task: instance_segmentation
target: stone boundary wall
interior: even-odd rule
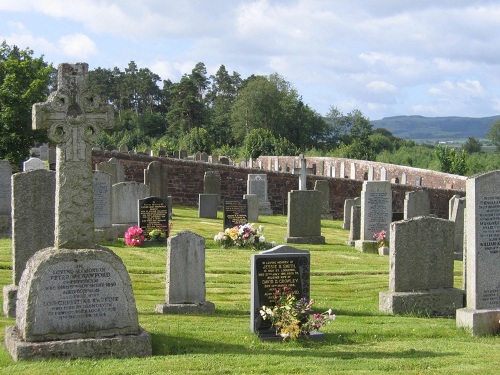
[[[372,180],[380,180],[385,168],[386,181],[396,181],[401,184],[423,187],[442,189],[453,189],[461,191],[465,191],[465,185],[466,177],[457,175],[423,169],[369,161],[329,157],[306,157],[306,167],[316,175],[321,176],[344,178],[363,181],[369,179],[371,168],[373,176]],[[280,171],[284,171],[288,170],[293,172],[293,168],[300,168],[300,161],[298,156],[261,156],[254,161],[254,166],[260,166],[265,170],[275,171],[277,164]]]
[[[168,179],[168,190],[174,204],[186,206],[198,206],[198,194],[203,193],[204,181],[204,175],[206,171],[219,171],[221,178],[221,198],[241,199],[247,191],[247,182],[248,174],[266,173],[268,177],[268,198],[275,214],[286,214],[287,197],[289,191],[298,189],[299,177],[291,173],[277,172],[255,168],[249,168],[170,158],[104,151],[93,151],[93,160],[94,170],[97,163],[108,160],[113,157],[119,160],[125,168],[126,181],[144,182],[144,171],[151,161],[159,161],[167,167]],[[307,189],[312,191],[316,180],[328,180],[330,189],[330,208],[335,219],[343,219],[343,208],[345,199],[360,196],[363,180],[357,180],[316,175],[307,175]],[[465,195],[463,191],[454,189],[440,189],[423,187],[428,191],[431,205],[431,213],[443,218],[448,218],[448,201],[454,194]],[[423,188],[409,185],[392,184],[393,202],[393,212],[403,212],[404,199],[406,191],[411,191]]]

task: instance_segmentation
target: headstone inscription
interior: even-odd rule
[[[45,103],[38,103],[33,105],[33,125],[34,129],[49,128],[48,138],[57,145],[55,216],[55,245],[39,251],[30,258],[22,275],[19,285],[15,327],[6,327],[5,342],[8,351],[15,360],[61,357],[68,358],[95,357],[140,357],[152,355],[151,336],[140,328],[130,278],[122,261],[109,249],[95,246],[94,235],[93,184],[91,154],[91,144],[103,129],[113,127],[113,107],[104,104],[90,90],[88,83],[88,64],[61,64],[58,68],[58,88]]]
[[[167,232],[169,224],[168,204],[168,200],[158,197],[150,197],[138,200],[138,212],[139,216],[138,221],[139,225],[143,230],[146,237],[152,230],[157,229]]]
[[[259,311],[262,305],[269,306],[274,306],[273,296],[276,290],[286,287],[292,288],[297,299],[303,298],[310,299],[310,255],[309,251],[297,249],[291,246],[281,245],[272,249],[251,255],[251,285],[250,328],[251,332],[256,332],[262,335],[275,335],[275,330],[271,328],[269,321],[262,320]]]
[[[248,203],[246,199],[237,200],[231,199],[224,199],[223,204],[224,229],[231,228],[236,226],[243,225],[248,223]]]
[[[457,327],[469,329],[473,335],[478,336],[500,333],[499,321],[500,313],[500,289],[499,285],[500,253],[500,169],[468,178],[466,182],[466,205],[465,209],[466,247],[466,307],[457,311],[456,321]]]
[[[213,303],[206,300],[205,269],[205,239],[201,236],[189,231],[183,231],[173,236],[168,238],[167,245],[166,276],[166,296],[165,303],[156,305],[156,312],[164,314],[211,314],[215,312],[215,307]]]
[[[54,245],[55,186],[56,179],[55,172],[43,169],[13,174],[12,179],[12,267],[13,284],[4,287],[3,313],[8,317],[16,317],[16,302],[18,286],[27,262],[38,250]]]

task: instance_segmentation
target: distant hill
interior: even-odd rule
[[[405,139],[419,140],[422,139],[438,139],[445,140],[467,139],[468,137],[485,138],[488,131],[491,126],[496,120],[500,119],[500,115],[480,118],[460,117],[434,117],[412,116],[401,116],[387,117],[380,120],[373,120],[371,122],[375,128],[384,128],[390,131],[394,136]]]

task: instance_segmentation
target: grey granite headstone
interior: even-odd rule
[[[99,171],[105,172],[111,175],[111,184],[113,185],[117,183],[124,182],[125,180],[125,174],[123,166],[118,159],[114,158],[110,158],[108,161],[104,162],[98,163],[95,169]]]
[[[183,149],[184,150],[180,150],[179,153],[179,157],[180,159],[184,159],[188,157],[188,153],[187,150]]]
[[[168,239],[167,246],[166,275],[166,296],[165,303],[156,305],[156,312],[164,314],[211,314],[215,312],[215,307],[213,303],[206,300],[205,269],[205,238],[189,231],[183,231]]]
[[[369,181],[373,181],[375,179],[374,176],[374,167],[372,166],[371,165],[368,169],[368,176],[367,180]]]
[[[47,169],[44,162],[40,159],[35,157],[30,157],[27,161],[23,162],[23,170],[24,172],[33,170],[42,169]]]
[[[343,214],[344,219],[343,221],[342,228],[346,230],[350,230],[351,224],[351,210],[354,205],[360,205],[361,197],[356,197],[358,198],[349,198],[344,201],[344,216]]]
[[[198,215],[199,218],[217,218],[218,196],[217,194],[199,194],[199,198]]]
[[[120,144],[118,151],[121,153],[128,153],[129,150],[127,145],[125,144]]]
[[[315,190],[306,191],[296,190],[292,190],[288,195],[287,235],[284,239],[285,242],[292,243],[325,244],[325,237],[321,235],[321,219],[320,192]]]
[[[4,160],[0,160],[0,237],[11,237],[11,186],[12,168],[9,161]]]
[[[204,162],[208,162],[209,160],[209,156],[206,152],[202,152],[200,155],[200,161]]]
[[[430,316],[455,316],[456,309],[463,307],[463,291],[453,287],[454,283],[453,269],[454,265],[453,244],[449,239],[453,237],[454,227],[452,221],[425,216],[391,223],[389,291],[379,293],[379,307],[381,311],[398,314],[415,313]]]
[[[93,171],[94,185],[94,222],[95,228],[103,228],[112,227],[111,202],[111,177],[108,173],[99,171]]]
[[[415,217],[422,216],[426,216],[430,215],[430,203],[428,191],[424,190],[419,190],[415,191],[405,192],[404,207],[404,219],[409,219]]]
[[[151,336],[140,328],[130,279],[122,260],[109,249],[96,246],[94,234],[93,183],[91,153],[92,143],[102,130],[113,126],[113,106],[103,104],[98,96],[91,92],[88,80],[88,65],[83,63],[73,64],[60,64],[58,70],[58,88],[46,102],[33,105],[33,129],[48,128],[48,139],[57,145],[54,246],[39,251],[29,259],[19,284],[15,327],[7,327],[5,335],[5,345],[14,360],[50,358],[113,357],[139,357],[152,355]]]
[[[350,179],[356,179],[356,164],[352,162],[351,161],[350,168]]]
[[[123,182],[112,185],[112,223],[117,224],[136,225],[138,216],[138,200],[150,196],[149,187],[144,184],[133,181],[129,182]]]
[[[362,252],[376,252],[377,248],[376,243],[373,238],[374,233],[384,230],[389,238],[390,233],[390,224],[392,220],[392,194],[390,181],[364,181],[361,196],[361,225],[360,240],[356,241],[356,248]]]
[[[254,194],[246,194],[242,197],[247,200],[248,208],[248,221],[252,223],[260,221],[259,220],[259,205],[258,196]]]
[[[380,170],[380,181],[387,181],[387,171],[385,167],[382,167]]]
[[[360,240],[361,214],[361,206],[357,205],[353,205],[351,208],[351,223],[350,227],[349,238],[346,242],[349,246],[355,246],[355,241]]]
[[[320,193],[321,219],[328,219],[332,220],[333,216],[330,207],[330,188],[328,180],[315,180],[314,190],[320,191]]]
[[[261,334],[275,334],[275,330],[271,329],[269,322],[262,320],[259,311],[262,305],[270,306],[274,305],[273,295],[276,289],[280,288],[288,287],[292,289],[298,299],[305,298],[309,300],[310,296],[310,255],[309,251],[297,249],[291,246],[285,245],[281,245],[251,256],[251,285],[250,328],[251,332],[257,332]]]
[[[40,159],[44,161],[48,161],[49,155],[49,148],[48,144],[42,144],[39,149],[40,149]]]
[[[219,171],[207,171],[204,175],[204,189],[203,194],[213,194],[217,195],[217,207],[221,207],[221,177]]]
[[[500,333],[500,285],[499,281],[500,269],[500,170],[477,175],[466,180],[466,212],[465,216],[466,240],[466,307],[457,311],[457,327],[469,329],[472,334],[477,336]]]
[[[150,195],[167,199],[168,195],[168,180],[167,169],[165,165],[158,161],[154,161],[149,163],[147,169],[144,170],[144,183],[150,188]]]
[[[18,285],[27,262],[37,251],[54,245],[55,187],[55,172],[46,170],[36,170],[28,172],[17,173],[12,176],[12,204],[12,266],[13,284],[4,287],[3,313],[9,317],[15,317],[17,292]]]
[[[407,183],[407,176],[406,172],[403,172],[402,174],[401,183],[402,185],[406,185]]]
[[[456,201],[452,208],[450,219],[455,224],[454,239],[454,246],[455,260],[463,260],[464,256],[464,235],[465,215],[466,199],[465,197],[461,198],[458,195]]]
[[[249,174],[247,178],[247,194],[254,194],[258,196],[259,202],[259,215],[271,215],[273,214],[268,197],[268,193],[267,174]]]

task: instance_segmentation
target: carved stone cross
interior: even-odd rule
[[[89,90],[87,77],[88,65],[84,63],[62,64],[58,66],[58,88],[56,92],[52,93],[46,102],[33,104],[32,125],[34,129],[48,128],[48,137],[57,146],[56,175],[56,219],[55,248],[91,248],[95,246],[94,239],[93,184],[91,152],[92,145],[102,129],[113,128],[113,119],[114,115],[112,106],[101,102],[100,98]]]

